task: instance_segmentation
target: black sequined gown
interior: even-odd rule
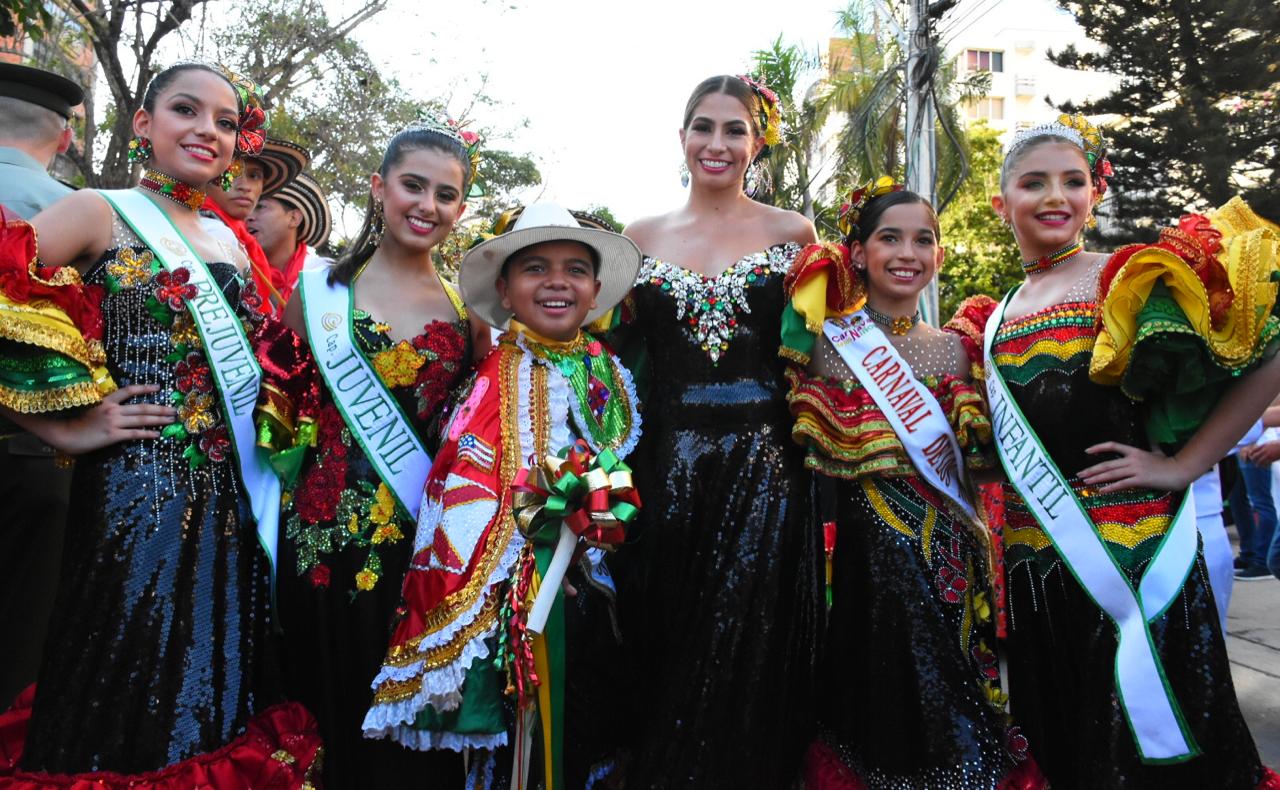
[[[449,788],[462,783],[462,759],[452,751],[414,751],[387,740],[363,738],[361,724],[373,698],[372,681],[381,665],[413,545],[415,519],[398,506],[342,417],[308,352],[299,362],[309,369],[309,386],[318,390],[317,434],[283,513],[277,602],[284,635],[285,691],[315,712],[325,743],[324,784],[330,790],[410,786]],[[382,378],[432,455],[437,448],[440,416],[451,393],[472,369],[469,324],[459,300],[457,321],[432,321],[410,341],[394,341],[389,328],[365,311],[355,309],[352,319],[356,346]],[[273,369],[286,365],[283,341],[270,351]]]
[[[184,305],[166,313],[155,298],[167,278],[150,270],[151,253],[116,222],[117,248],[108,250],[86,275],[86,283],[104,286],[104,344],[110,372],[117,385],[157,384],[162,390],[146,400],[169,403],[174,393],[183,393],[187,407],[178,414],[191,430],[187,436],[117,443],[76,459],[62,570],[22,760],[24,770],[66,774],[100,770],[139,774],[218,749],[243,731],[250,718],[270,701],[263,694],[269,603],[268,564],[226,440],[226,427],[200,351],[189,349],[193,328]],[[241,282],[230,263],[212,263],[208,268],[233,305],[241,304]]]
[[[637,743],[627,769],[628,788],[786,788],[797,778],[803,748],[812,733],[811,693],[821,610],[821,546],[801,450],[790,439],[783,365],[777,354],[784,301],[782,279],[800,248],[789,243],[743,258],[716,278],[705,278],[667,263],[646,258],[634,291],[635,319],[627,341],[643,340],[650,359],[650,388],[644,403],[645,432],[633,466],[643,501],[637,543],[617,553],[630,564],[621,592],[624,644],[635,660]]]
[[[1012,487],[1006,484],[1005,560],[1007,573],[1009,690],[1014,717],[1027,733],[1031,750],[1055,790],[1134,788],[1157,790],[1251,790],[1265,777],[1256,749],[1238,705],[1225,646],[1202,554],[1167,612],[1152,623],[1151,633],[1170,685],[1202,754],[1182,764],[1143,764],[1115,692],[1116,629],[1082,588]],[[1075,475],[1100,459],[1085,454],[1085,448],[1105,440],[1145,446],[1142,405],[1128,399],[1118,387],[1098,385],[1089,379],[1088,366],[1096,334],[1093,301],[1063,303],[1002,324],[991,351],[1012,395],[1077,494],[1118,565],[1136,584],[1169,526],[1178,503],[1174,495],[1136,488],[1105,495],[1083,486]]]

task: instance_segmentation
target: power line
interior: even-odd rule
[[[975,24],[983,19],[991,11],[1000,4],[1001,0],[991,0],[981,13],[962,28],[949,36],[946,41],[941,43],[940,48],[944,49],[949,44]]]

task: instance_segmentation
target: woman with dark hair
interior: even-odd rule
[[[269,663],[270,618],[269,551],[278,518],[280,484],[256,451],[253,412],[262,378],[249,341],[263,317],[261,298],[220,246],[201,229],[198,213],[207,185],[229,169],[235,155],[254,155],[263,116],[250,85],[213,66],[186,62],[163,71],[151,82],[133,122],[133,147],[147,167],[136,189],[76,192],[25,223],[6,222],[0,232],[1,370],[0,413],[76,459],[61,580],[38,681],[0,721],[0,774],[21,787],[68,786],[75,780],[102,787],[297,786],[307,780],[319,749],[314,720],[297,704],[264,709],[277,693],[278,673]],[[35,261],[37,231],[42,267]]]
[[[431,775],[445,785],[461,778],[462,763],[457,754],[415,752],[385,741],[363,739],[361,724],[372,699],[371,683],[380,666],[403,575],[409,563],[422,491],[446,402],[488,346],[488,327],[470,317],[456,291],[437,271],[431,254],[462,215],[478,161],[478,138],[447,121],[431,119],[412,125],[391,138],[378,171],[371,176],[370,204],[359,236],[334,267],[303,272],[296,297],[287,302],[284,325],[276,323],[259,346],[274,409],[263,425],[290,498],[283,512],[278,604],[285,636],[288,692],[316,712],[325,741],[324,781],[327,788],[403,787]]]
[[[1063,116],[1051,123],[1016,133],[1005,159],[994,210],[1012,227],[1027,277],[988,318],[974,315],[975,340],[984,343],[986,380],[996,446],[1009,481],[1005,485],[1005,562],[1009,619],[1008,674],[1013,714],[1028,736],[1032,752],[1054,788],[1278,788],[1280,779],[1262,766],[1237,701],[1188,487],[1245,434],[1280,388],[1280,359],[1274,355],[1279,328],[1274,312],[1278,227],[1258,217],[1238,198],[1205,216],[1189,215],[1150,245],[1132,245],[1109,255],[1083,250],[1082,232],[1111,175],[1101,132],[1082,116]]]
[[[646,428],[635,466],[637,486],[644,498],[637,544],[619,555],[631,564],[620,593],[625,644],[637,659],[637,741],[627,769],[628,787],[785,787],[795,778],[811,720],[810,696],[820,618],[820,547],[801,454],[789,438],[783,366],[776,353],[784,299],[782,281],[802,246],[815,240],[813,225],[801,215],[754,202],[742,190],[748,171],[780,137],[776,95],[748,78],[721,75],[702,82],[690,97],[680,135],[691,191],[687,203],[674,211],[635,222],[625,231],[647,255],[632,296],[633,321],[620,329],[620,340],[647,348],[650,386],[645,402]]]
[[[784,322],[782,355],[799,364],[788,370],[794,439],[808,447],[806,463],[830,493],[832,521],[827,526],[830,609],[819,682],[818,735],[806,760],[806,785],[813,790],[944,787],[977,790],[1028,790],[1044,786],[1018,730],[1010,726],[999,676],[985,528],[972,503],[972,477],[995,468],[991,426],[971,376],[975,360],[961,337],[919,321],[918,294],[933,280],[944,258],[936,215],[927,201],[884,177],[853,193],[841,214],[847,245],[817,244],[803,250],[786,283],[791,301]]]

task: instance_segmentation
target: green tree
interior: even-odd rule
[[[946,259],[939,276],[939,312],[944,318],[951,316],[964,298],[977,294],[987,294],[996,299],[1022,279],[1019,253],[1010,231],[999,220],[990,204],[990,197],[998,193],[1002,151],[998,134],[980,121],[968,129],[968,141],[970,170],[966,181],[940,218],[942,244],[946,249]]]
[[[1119,116],[1124,120],[1110,125],[1115,194],[1108,204],[1107,240],[1114,243],[1154,239],[1155,231],[1189,209],[1199,211],[1222,204],[1239,192],[1263,214],[1280,218],[1280,112],[1275,101],[1280,78],[1280,5],[1273,0],[1109,0],[1105,2],[1060,2],[1079,22],[1089,37],[1103,46],[1103,52],[1082,52],[1071,46],[1049,55],[1053,62],[1067,68],[1102,71],[1121,75],[1117,88],[1102,98],[1061,105],[1064,111]]]
[[[42,37],[45,29],[52,21],[51,14],[42,0],[0,0],[0,37],[13,37],[21,34],[33,38]]]

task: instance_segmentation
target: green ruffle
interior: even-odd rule
[[[1122,378],[1121,387],[1127,396],[1146,404],[1146,426],[1150,437],[1167,450],[1173,450],[1185,443],[1205,421],[1234,379],[1246,374],[1275,353],[1280,326],[1275,317],[1270,317],[1264,326],[1252,358],[1247,365],[1234,370],[1221,366],[1213,357],[1206,341],[1192,326],[1163,282],[1157,282],[1137,317],[1138,330],[1131,361]]]
[[[497,734],[507,730],[504,715],[504,697],[505,679],[501,671],[496,668],[490,659],[476,659],[467,671],[462,689],[463,697],[458,707],[450,711],[440,712],[427,705],[418,713],[412,726],[414,730],[434,732],[448,732],[472,735]],[[492,654],[494,639],[489,641]]]

